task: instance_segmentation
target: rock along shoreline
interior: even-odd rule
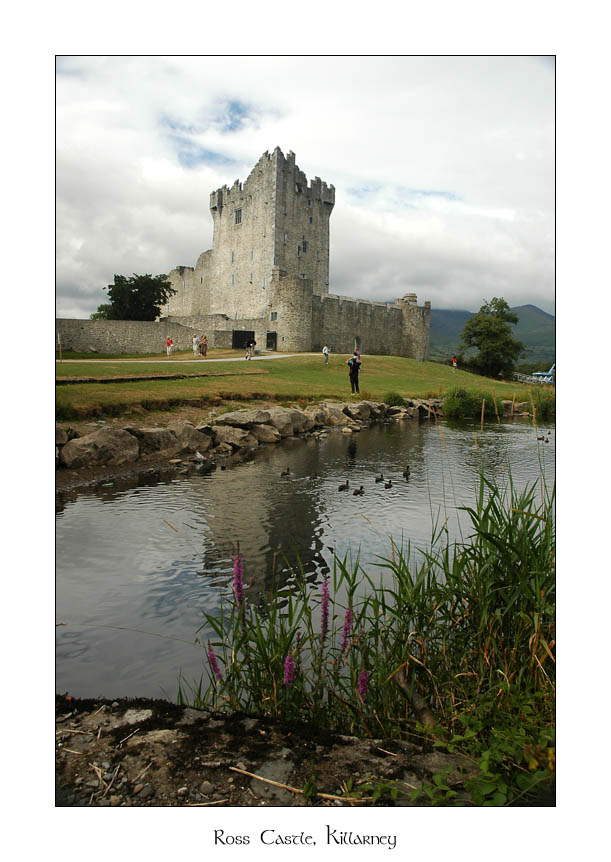
[[[252,456],[260,446],[273,445],[287,437],[323,436],[329,432],[356,433],[376,421],[397,422],[408,420],[433,419],[441,416],[442,398],[425,400],[411,399],[402,407],[372,401],[348,402],[326,401],[302,410],[291,407],[274,406],[263,409],[246,409],[209,416],[203,424],[173,418],[166,426],[147,427],[128,424],[110,427],[101,421],[93,432],[83,435],[66,424],[56,424],[56,487],[58,491],[79,485],[161,471],[170,471],[187,474],[195,470],[212,470],[219,466],[223,468]]]

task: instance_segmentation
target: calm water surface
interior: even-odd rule
[[[156,481],[136,487],[121,484],[63,497],[57,516],[57,564],[56,597],[57,629],[57,690],[81,697],[175,696],[180,671],[187,680],[199,679],[203,669],[201,647],[193,646],[203,609],[213,614],[230,591],[232,557],[238,544],[245,561],[245,579],[252,602],[265,590],[285,586],[298,559],[314,585],[333,564],[333,552],[360,561],[370,574],[379,558],[389,556],[389,540],[422,548],[430,544],[433,522],[447,522],[451,536],[469,535],[469,520],[459,507],[474,504],[480,468],[502,485],[508,485],[509,471],[519,488],[543,475],[551,488],[554,478],[555,427],[548,427],[550,443],[537,442],[542,432],[523,422],[489,425],[481,432],[478,425],[442,423],[441,427],[413,421],[375,427],[350,435],[334,432],[322,439],[291,439],[276,446],[262,447],[253,460],[229,470]],[[381,473],[392,480],[392,489],[373,481]],[[400,474],[408,463],[412,472],[407,483]],[[348,494],[337,489],[347,478],[351,486]],[[362,484],[366,492],[362,497],[351,493]],[[292,476],[280,478],[288,466]]]

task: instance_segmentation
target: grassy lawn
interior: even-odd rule
[[[145,358],[135,362],[100,361],[56,363],[56,377],[91,377],[104,378],[184,373],[205,374],[210,376],[179,379],[73,384],[57,388],[58,415],[73,417],[117,412],[129,406],[140,405],[149,409],[158,409],[182,403],[207,401],[220,398],[227,400],[265,399],[283,401],[336,399],[345,400],[351,395],[346,361],[348,355],[332,355],[326,367],[321,357],[306,355],[276,359],[234,362],[193,363],[187,353],[162,362],[147,362]],[[364,355],[360,380],[361,398],[381,401],[391,391],[406,397],[441,397],[451,388],[493,391],[498,399],[515,397],[517,401],[528,400],[531,387],[520,383],[495,381],[436,363],[418,361],[401,357]],[[242,352],[224,351],[228,355],[240,356]],[[222,353],[213,350],[210,358],[217,358]]]

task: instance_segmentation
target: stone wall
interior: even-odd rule
[[[172,287],[177,293],[169,299],[164,308],[164,314],[174,317],[185,316],[199,316],[203,314],[207,314],[210,307],[210,293],[211,277],[210,273],[212,250],[201,253],[195,267],[179,266],[169,272],[168,278]]]
[[[380,303],[330,294],[322,297],[313,297],[312,303],[311,350],[320,350],[326,342],[333,352],[348,353],[357,348],[364,354],[405,356],[421,360],[429,360],[430,302],[423,307],[417,306],[415,295],[410,294],[408,303],[405,298],[393,304]]]
[[[64,319],[56,319],[56,333],[60,333],[62,350],[83,353],[135,354],[156,353],[165,353],[165,341],[168,334],[174,341],[174,349],[192,349],[192,335],[200,335],[202,330],[184,326],[175,322],[119,321]]]

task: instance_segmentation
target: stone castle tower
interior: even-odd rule
[[[272,153],[264,152],[244,183],[236,180],[231,187],[225,185],[210,194],[210,209],[214,224],[213,249],[200,254],[195,267],[180,266],[170,272],[169,279],[177,293],[166,303],[164,317],[170,322],[181,323],[207,332],[211,346],[240,347],[252,334],[262,348],[286,350],[319,350],[325,342],[338,352],[351,352],[357,345],[363,352],[402,355],[428,360],[430,302],[419,308],[413,293],[394,304],[369,302],[329,294],[329,219],[335,203],[335,188],[316,176],[310,183],[296,164],[292,150],[285,157],[278,146]]]
[[[334,205],[335,191],[317,177],[309,185],[305,175],[295,163],[295,153],[289,152],[286,159],[277,147],[271,155],[267,152],[261,157],[244,183],[237,181],[229,189],[226,185],[210,194],[210,208],[214,223],[213,255],[211,265],[211,279],[214,289],[210,302],[210,312],[250,318],[263,316],[269,304],[269,291],[273,268],[277,267],[288,276],[310,280],[314,294],[329,293],[329,219]]]

